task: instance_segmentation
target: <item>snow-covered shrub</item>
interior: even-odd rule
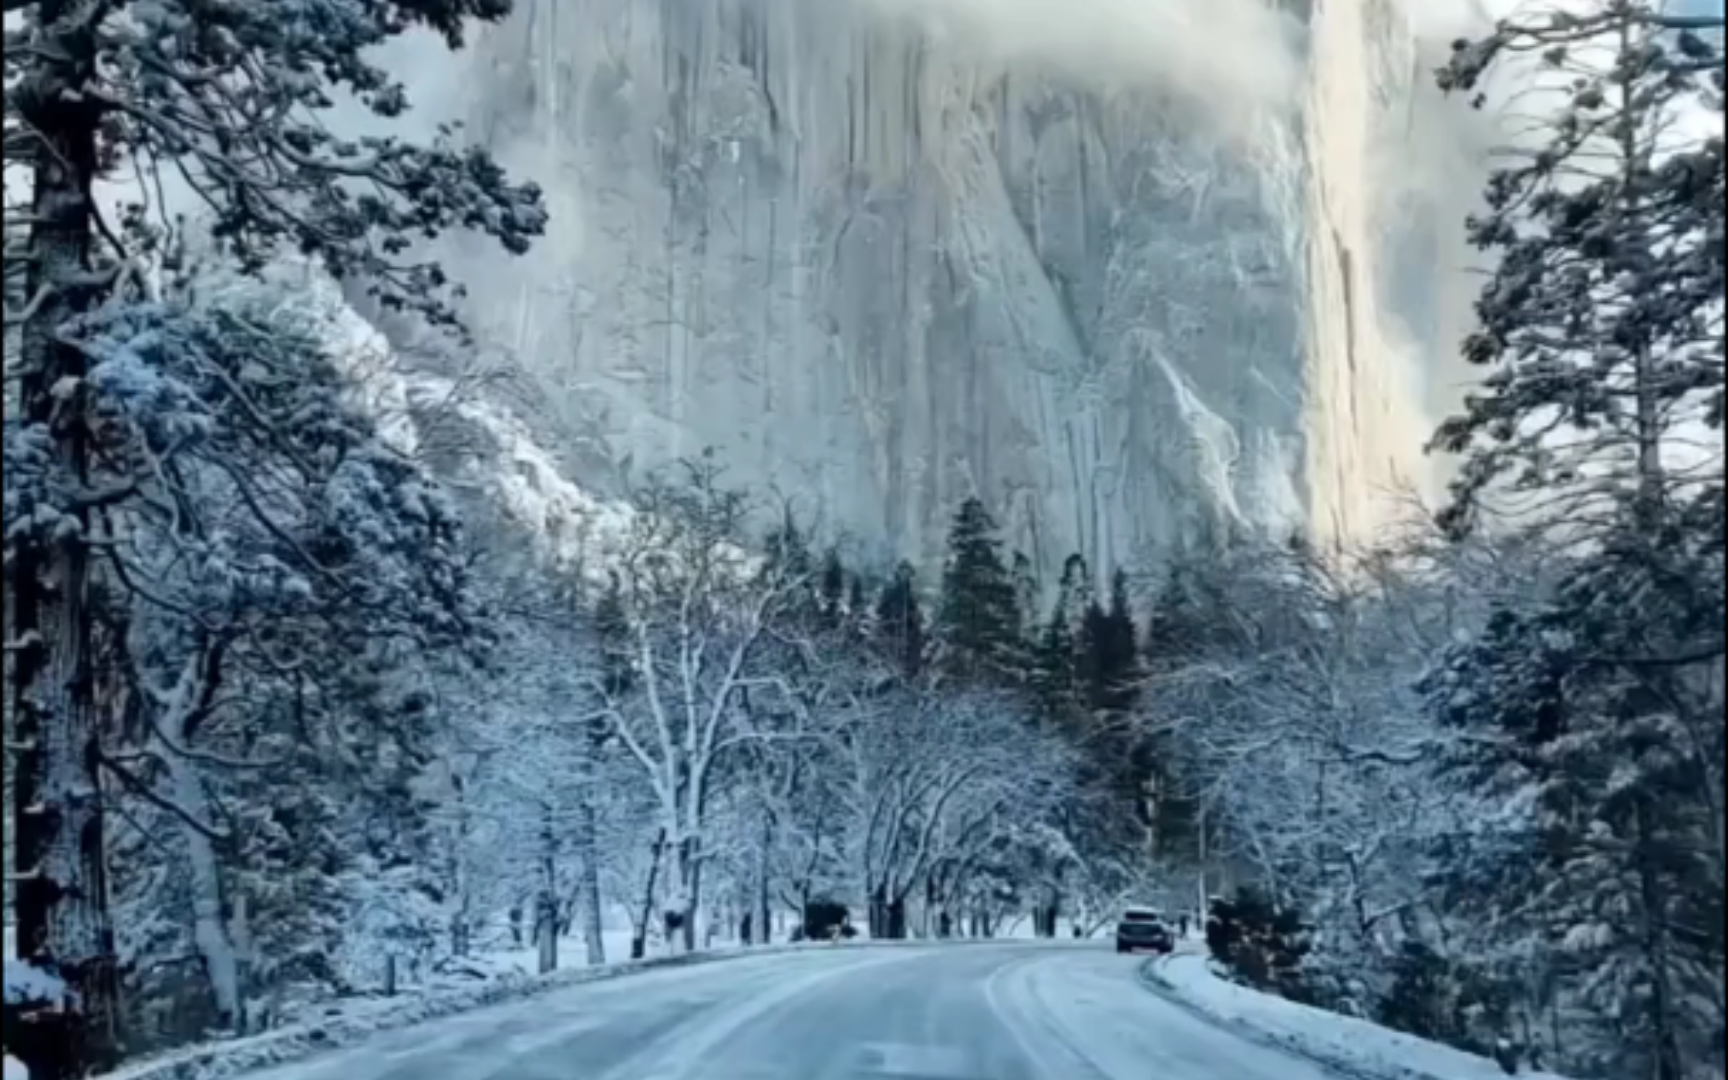
[[[1378,1003],[1374,1018],[1381,1025],[1487,1056],[1511,1029],[1514,989],[1491,978],[1488,972],[1451,959],[1424,942],[1406,940],[1389,965],[1390,987]]]
[[[1304,972],[1304,961],[1312,947],[1312,928],[1305,924],[1297,912],[1277,905],[1265,892],[1252,886],[1241,886],[1228,898],[1217,898],[1212,902],[1206,929],[1208,947],[1215,960],[1245,985],[1307,1004],[1322,1004],[1317,989]]]

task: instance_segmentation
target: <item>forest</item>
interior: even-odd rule
[[[1681,1079],[1721,1072],[1725,1021],[1722,21],[1619,0],[1587,15],[1543,16],[1460,46],[1441,85],[1467,98],[1496,66],[1530,62],[1563,76],[1527,150],[1499,163],[1469,233],[1491,265],[1464,354],[1483,376],[1432,438],[1457,475],[1439,506],[1410,498],[1404,528],[1345,551],[1204,521],[1185,545],[1115,568],[1071,557],[1053,582],[1002,539],[984,496],[956,505],[941,567],[895,563],[820,528],[821,507],[734,485],[713,453],[639,480],[588,558],[556,558],[458,465],[485,457],[424,401],[389,416],[354,364],[351,331],[297,274],[331,274],[465,342],[455,269],[420,260],[412,240],[463,229],[524,251],[546,223],[542,192],[454,142],[335,138],[316,118],[338,89],[390,122],[405,102],[367,50],[418,24],[459,45],[465,19],[502,17],[502,0],[341,1],[313,26],[294,4],[8,2],[6,65],[5,735],[8,934],[5,1047],[40,1079],[86,1075],[166,1047],[267,1029],[332,1000],[424,983],[506,945],[537,947],[539,968],[608,961],[603,921],[622,913],[634,955],[801,934],[813,909],[844,904],[869,938],[991,936],[1027,919],[1041,935],[1097,929],[1130,900],[1198,912],[1216,898],[1266,916],[1292,962],[1241,966],[1279,992],[1465,1047],[1513,1038],[1576,1077]],[[200,226],[163,215],[150,180],[173,171],[208,204]],[[99,184],[145,176],[117,214],[98,205]]]

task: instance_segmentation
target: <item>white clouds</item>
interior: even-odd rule
[[[938,33],[1005,60],[1038,60],[1093,82],[1163,87],[1189,92],[1216,106],[1228,108],[1288,103],[1302,78],[1297,49],[1298,27],[1294,20],[1263,0],[865,0],[895,15],[918,17]]]

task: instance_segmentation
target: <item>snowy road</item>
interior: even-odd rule
[[[593,984],[380,1036],[368,1043],[300,1064],[253,1074],[248,1080],[1329,1080],[1313,1067],[1233,1038],[1148,993],[1136,983],[1136,961],[1095,947],[1004,944],[940,948],[845,949],[745,959],[684,969],[669,969]]]

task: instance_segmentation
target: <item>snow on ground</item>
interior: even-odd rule
[[[1321,1067],[1276,1048],[1256,1045],[1137,985],[1138,965],[1099,942],[964,939],[946,944],[820,948],[687,970],[668,969],[441,1020],[437,1025],[389,1033],[355,1047],[251,1076],[247,1080],[832,1080],[913,1080],[1339,1080]]]
[[[630,929],[609,925],[602,933],[607,964],[592,969],[584,964],[585,948],[578,936],[559,941],[559,969],[545,977],[537,975],[538,951],[532,947],[489,949],[420,981],[404,980],[395,997],[365,996],[307,1004],[289,1024],[256,1035],[184,1047],[127,1064],[108,1080],[218,1080],[268,1065],[289,1062],[366,1039],[372,1035],[562,988],[642,971],[796,949],[833,947],[823,943],[747,947],[731,939],[716,939],[709,948],[688,956],[670,954],[661,942],[651,942],[646,960],[629,962]],[[1015,920],[990,939],[953,938],[953,944],[1035,940],[1030,920]],[[29,1080],[22,1065],[7,1057],[3,1080]],[[918,946],[916,940],[872,943],[861,924],[856,944]],[[1072,929],[1064,922],[1052,946],[1068,942]],[[20,965],[7,965],[9,981]]]
[[[1053,949],[1045,960],[1003,966],[984,985],[984,995],[1032,1069],[1007,1075],[1028,1075],[1060,1080],[1337,1080],[1328,1069],[1277,1046],[1250,1039],[1136,986],[1137,963],[1102,944]]]
[[[1146,965],[1147,981],[1195,1011],[1235,1031],[1288,1049],[1342,1072],[1373,1080],[1505,1080],[1506,1074],[1494,1061],[1361,1020],[1304,1005],[1237,985],[1217,975],[1204,955],[1182,952]],[[1521,1080],[1564,1080],[1552,1073],[1519,1072]]]
[[[4,966],[4,1000],[8,1003],[35,1001],[57,1001],[64,995],[65,985],[57,976],[23,961],[11,960]]]
[[[6,1056],[0,1064],[0,1080],[29,1080],[28,1072],[23,1065],[10,1056]]]
[[[538,971],[538,950],[535,946],[512,947],[503,945],[497,948],[485,950],[462,964],[463,971],[488,977],[515,977],[536,975]],[[608,965],[624,961],[629,956],[632,933],[628,928],[606,927],[601,934],[604,956]],[[560,969],[585,967],[586,947],[579,935],[559,939],[558,964]],[[649,942],[648,957],[666,955],[664,948],[657,942]],[[729,947],[738,944],[730,940],[716,943],[719,947]]]
[[[253,1036],[201,1044],[132,1063],[107,1076],[107,1080],[219,1080],[273,1064],[290,1062],[360,1041],[377,1034],[505,1002],[521,1000],[569,986],[619,977],[643,970],[708,963],[729,958],[831,946],[780,944],[754,947],[730,945],[689,954],[658,956],[591,967],[568,966],[541,977],[511,971],[509,961],[499,965],[504,972],[496,977],[476,979],[466,986],[441,986],[416,993],[330,1004],[317,1018]],[[579,940],[563,944],[580,950]]]

